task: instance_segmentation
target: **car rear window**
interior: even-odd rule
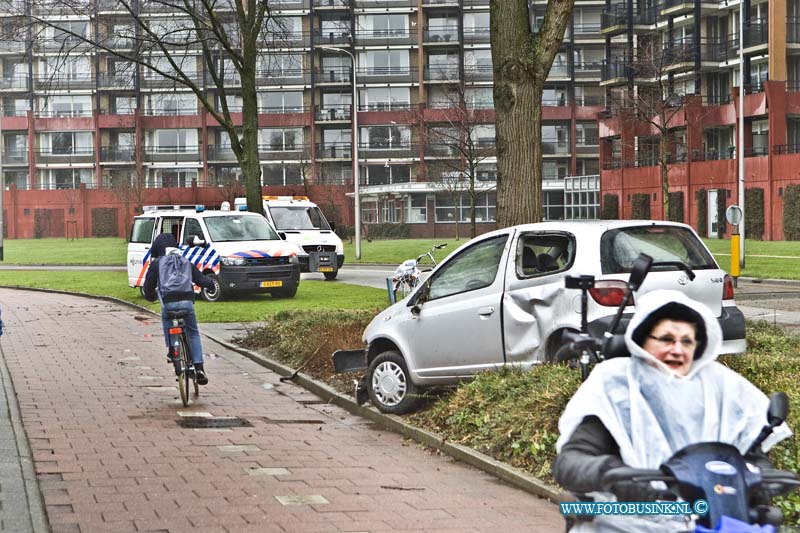
[[[655,262],[679,261],[693,269],[717,269],[718,265],[694,232],[688,228],[676,226],[663,226],[654,225],[613,229],[605,232],[601,239],[601,266],[603,274],[623,273],[630,272],[633,262],[640,253],[645,253],[651,256]],[[655,264],[653,270],[659,270]]]

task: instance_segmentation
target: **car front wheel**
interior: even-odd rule
[[[391,414],[403,414],[414,411],[419,405],[421,400],[420,388],[412,383],[405,361],[399,352],[392,350],[379,354],[370,364],[367,375],[367,388],[371,401],[381,412]]]
[[[213,273],[207,273],[206,276],[211,279],[215,287],[211,290],[204,288],[201,289],[201,295],[204,300],[210,302],[214,302],[222,300],[222,291],[218,276]]]

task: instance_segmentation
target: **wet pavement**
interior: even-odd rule
[[[160,322],[154,317],[111,302],[60,294],[0,289],[0,305],[6,327],[0,346],[9,379],[3,381],[11,413],[18,405],[17,432],[26,435],[31,452],[0,439],[0,522],[8,531],[57,531],[372,531],[563,531],[563,523],[556,506],[453,459],[429,451],[320,399],[293,383],[281,383],[276,374],[206,338],[203,351],[216,355],[205,362],[210,382],[188,408],[181,407],[172,367],[166,362]],[[5,522],[5,511],[15,509],[20,519],[29,522]],[[37,513],[34,497],[37,485],[44,503]],[[19,469],[15,479],[4,467],[7,463]],[[26,482],[25,461],[31,474]]]

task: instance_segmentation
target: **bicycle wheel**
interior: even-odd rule
[[[185,337],[182,333],[179,338],[180,364],[181,370],[178,376],[179,389],[182,403],[185,408],[189,405],[189,394],[191,378],[189,374],[190,367],[189,362],[190,360]]]

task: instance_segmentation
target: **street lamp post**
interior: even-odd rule
[[[738,126],[738,148],[737,152],[738,158],[738,203],[742,215],[738,225],[740,237],[739,246],[739,267],[743,270],[745,263],[745,210],[744,157],[744,100],[745,96],[744,81],[744,0],[741,0],[739,14],[739,71],[740,75],[739,90],[738,113],[739,117]]]
[[[355,219],[355,255],[356,259],[361,259],[361,238],[360,189],[359,162],[358,147],[359,143],[358,122],[358,104],[357,81],[357,61],[355,55],[348,50],[343,48],[326,46],[320,46],[321,49],[347,54],[351,58],[352,64],[353,88],[352,107],[353,105],[352,120],[353,154],[352,171],[354,183]]]

